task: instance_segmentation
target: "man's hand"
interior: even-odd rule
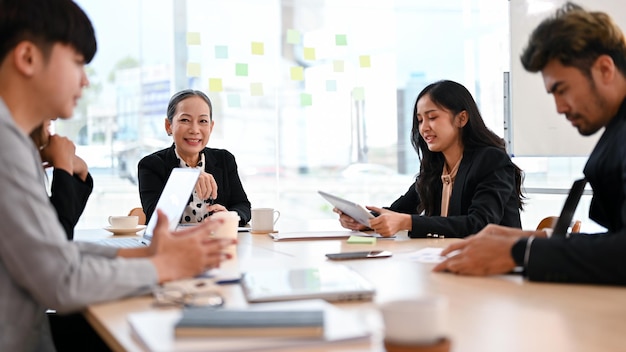
[[[370,206],[366,206],[367,209],[381,214],[375,218],[370,219],[369,223],[371,228],[383,237],[389,237],[394,235],[399,231],[411,229],[412,223],[411,215],[396,212],[386,209]]]
[[[453,253],[452,256],[436,266],[432,269],[437,272],[446,271],[458,274],[484,276],[488,275],[501,274],[509,272],[515,268],[515,263],[511,255],[511,250],[516,241],[522,237],[528,235],[528,231],[495,225],[489,225],[476,235],[469,237],[465,240],[453,243],[444,249],[441,254],[443,257]]]
[[[218,189],[216,181],[212,175],[204,171],[202,171],[199,177],[195,187],[196,194],[198,195],[200,199],[204,199],[205,200],[210,198],[217,199],[217,193]]]
[[[219,266],[221,260],[230,258],[227,254],[223,253],[225,247],[237,242],[233,240],[212,238],[211,232],[222,225],[223,220],[207,219],[197,226],[187,228],[172,234],[168,228],[168,219],[161,210],[157,210],[158,219],[151,244],[148,250],[157,269],[160,283],[172,280],[195,276],[205,271]]]

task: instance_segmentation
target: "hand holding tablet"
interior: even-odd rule
[[[369,220],[375,217],[371,212],[361,205],[344,199],[330,194],[322,191],[318,191],[319,194],[328,201],[335,207],[361,224],[369,227]]]

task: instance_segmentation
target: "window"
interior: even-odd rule
[[[463,0],[448,1],[294,0],[109,0],[78,0],[95,25],[99,51],[88,69],[91,86],[87,89],[73,119],[56,123],[56,131],[75,140],[78,154],[88,161],[96,186],[78,228],[106,226],[104,214],[121,214],[140,204],[136,182],[136,164],[141,157],[172,144],[163,127],[168,99],[176,91],[190,87],[206,92],[213,101],[215,127],[208,146],[229,150],[236,156],[242,181],[253,206],[281,209],[281,222],[308,219],[337,221],[329,206],[316,192],[319,188],[365,204],[387,206],[410,186],[420,165],[409,139],[415,97],[426,84],[443,78],[461,82],[472,92],[490,129],[503,136],[502,76],[509,68],[508,7],[507,1]]]

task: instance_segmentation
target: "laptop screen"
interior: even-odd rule
[[[577,206],[582,195],[584,191],[585,186],[587,182],[585,178],[574,181],[560,215],[553,229],[552,237],[565,237],[568,229],[571,223]]]
[[[175,231],[186,205],[188,204],[190,195],[194,188],[200,173],[200,169],[190,168],[174,168],[169,177],[158,201],[155,209],[148,223],[143,237],[149,240],[152,238],[153,232],[157,222],[157,214],[156,209],[160,209],[166,214],[169,221],[169,230]]]

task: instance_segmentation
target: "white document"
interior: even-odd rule
[[[181,310],[156,310],[147,312],[130,314],[127,318],[134,333],[148,350],[156,352],[165,351],[258,351],[300,346],[310,346],[362,341],[368,343],[372,330],[366,325],[364,317],[357,310],[345,311],[322,300],[310,300],[290,302],[268,303],[249,305],[249,309],[259,310],[268,309],[274,310],[283,309],[324,309],[325,315],[324,338],[259,338],[255,337],[247,338],[238,337],[234,338],[218,338],[194,337],[174,338],[174,325],[181,318]]]
[[[298,232],[276,233],[267,234],[275,241],[288,240],[314,240],[318,239],[322,240],[327,239],[337,239],[348,238],[352,236],[372,237],[381,238],[388,238],[392,239],[396,236],[384,237],[376,233],[367,233],[358,231],[344,230],[340,230],[336,231],[306,231]]]
[[[416,251],[410,254],[410,259],[418,262],[431,264],[434,263],[439,263],[448,258],[444,256],[441,256],[442,248],[427,247]]]

